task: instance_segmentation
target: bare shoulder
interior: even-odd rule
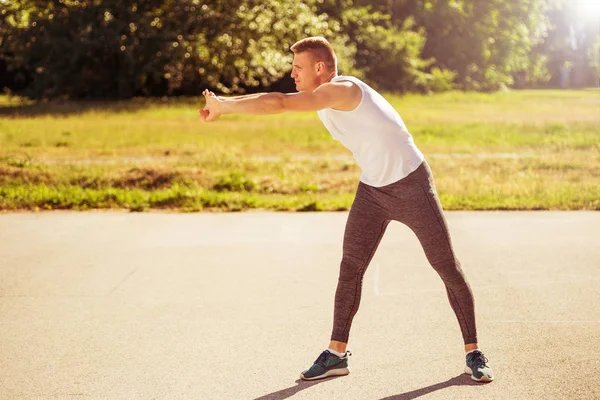
[[[334,99],[333,104],[331,108],[342,111],[350,111],[356,108],[359,104],[362,98],[362,91],[358,86],[358,85],[348,80],[348,81],[329,82],[319,86],[316,90],[326,94]]]

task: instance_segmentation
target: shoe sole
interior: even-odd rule
[[[474,377],[472,371],[470,367],[466,366],[465,369],[465,374],[471,375],[471,379],[474,381],[479,382],[489,382],[493,381],[494,377],[490,378],[486,376],[481,377],[483,378],[478,379]]]
[[[307,378],[302,374],[300,375],[300,379],[308,381],[321,379],[333,376],[342,376],[350,374],[350,370],[347,366],[346,368],[334,369],[328,371],[321,375],[315,377]]]

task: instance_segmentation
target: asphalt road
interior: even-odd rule
[[[440,279],[429,266],[413,233],[402,225],[392,222],[365,276],[361,308],[355,318],[350,337],[351,375],[310,383],[297,380],[300,372],[309,366],[328,344],[346,213],[267,213],[191,214],[104,212],[0,213],[0,399],[196,399],[200,400],[333,399],[407,400],[412,399],[600,399],[600,212],[447,212],[455,249],[474,291],[480,343],[497,377],[491,384],[476,384],[463,374],[464,357],[460,332]]]

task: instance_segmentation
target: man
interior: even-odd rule
[[[339,278],[335,298],[333,331],[328,349],[322,352],[310,368],[301,373],[301,379],[312,380],[349,373],[348,358],[351,353],[346,350],[352,320],[359,307],[363,277],[389,222],[395,220],[405,224],[415,232],[430,263],[443,280],[451,306],[455,313],[464,339],[466,356],[466,371],[474,381],[487,382],[493,380],[492,371],[478,346],[472,293],[453,250],[448,229],[436,191],[430,169],[398,113],[380,94],[354,76],[337,76],[337,59],[331,46],[323,37],[308,37],[291,46],[294,56],[292,74],[298,94],[265,93],[222,99],[206,89],[203,93],[207,104],[200,112],[201,118],[206,122],[214,121],[223,114],[269,114],[298,111],[317,111],[320,118],[333,137],[351,150],[362,172],[355,199],[350,210],[345,230]]]

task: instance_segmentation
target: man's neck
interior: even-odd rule
[[[332,72],[328,77],[324,79],[320,82],[319,86],[324,85],[322,84],[327,83],[331,82],[332,79],[338,76],[336,72]]]
[[[331,82],[331,80],[336,77],[337,77],[337,73],[336,72],[332,72],[329,76],[324,83]]]

